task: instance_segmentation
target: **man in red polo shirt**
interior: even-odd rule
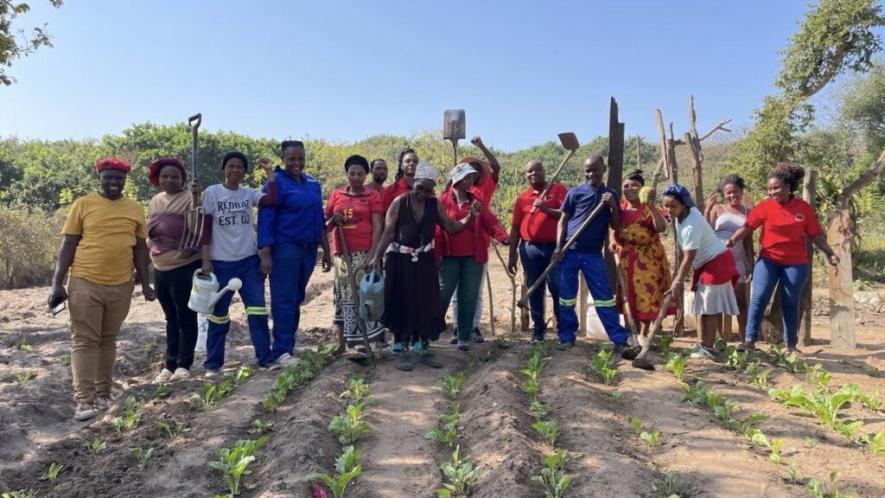
[[[529,187],[517,197],[513,208],[510,239],[519,243],[510,245],[508,269],[512,274],[516,273],[517,250],[525,273],[526,285],[531,286],[549,264],[556,246],[557,225],[561,214],[560,208],[567,191],[563,185],[554,182],[541,200],[540,194],[547,186],[544,168],[539,160],[530,160],[525,167],[525,174]],[[530,306],[533,325],[532,342],[543,342],[546,325],[544,314],[545,294],[542,287],[530,297]],[[547,286],[553,299],[553,312],[558,327],[559,319],[559,272],[551,271],[547,277]]]

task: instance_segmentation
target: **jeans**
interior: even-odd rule
[[[225,287],[230,279],[236,277],[241,279],[243,285],[238,292],[243,302],[247,316],[250,335],[258,364],[265,365],[272,360],[270,352],[270,335],[268,327],[268,312],[265,305],[264,290],[264,276],[259,269],[259,259],[257,254],[237,261],[212,261],[214,271],[220,288]],[[207,369],[220,369],[224,363],[225,339],[230,327],[229,309],[233,296],[233,292],[225,292],[215,305],[212,315],[208,316],[209,324],[207,343],[207,357],[203,365]]]
[[[460,257],[443,257],[440,269],[440,302],[441,316],[445,316],[450,300],[457,289],[459,304],[456,318],[459,341],[468,341],[471,335],[475,311],[484,269],[484,265],[475,261],[473,256],[464,256]]]
[[[164,312],[166,323],[166,345],[165,368],[173,372],[178,368],[190,369],[194,360],[194,351],[197,340],[197,314],[188,307],[194,272],[202,267],[199,259],[183,266],[165,271],[155,270],[155,287],[157,298]]]
[[[809,263],[789,265],[781,264],[759,257],[753,268],[749,309],[744,339],[748,342],[756,342],[762,322],[763,315],[777,283],[781,283],[781,304],[783,320],[783,331],[784,343],[789,347],[795,347],[798,341],[799,305],[802,292],[809,273]]]
[[[276,359],[285,353],[292,355],[294,351],[297,330],[300,319],[300,305],[305,300],[306,287],[315,266],[317,254],[317,244],[276,243],[271,249],[272,269],[270,276],[271,306],[273,321],[273,336],[272,359]]]
[[[556,245],[555,243],[534,243],[530,241],[524,241],[519,248],[520,258],[525,275],[527,286],[532,286],[549,264]],[[543,285],[529,297],[534,338],[543,338],[546,327],[545,316],[545,294]],[[560,267],[558,266],[549,272],[545,280],[553,301],[553,312],[558,328],[560,321],[559,290],[560,284]]]
[[[559,264],[560,272],[560,294],[559,301],[561,318],[559,336],[561,342],[575,342],[578,325],[578,319],[575,309],[577,301],[579,271],[583,273],[595,306],[597,314],[604,327],[609,338],[615,345],[626,345],[629,334],[620,323],[611,289],[605,269],[602,253],[583,253],[572,249],[567,251]]]

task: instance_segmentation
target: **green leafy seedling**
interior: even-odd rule
[[[783,477],[785,481],[791,484],[799,484],[799,476],[800,468],[798,464],[794,463],[790,463],[788,466],[787,473]]]
[[[617,371],[613,366],[614,365],[613,354],[612,350],[602,349],[596,355],[592,357],[588,366],[589,370],[606,385],[610,385],[613,384],[616,377]]]
[[[610,394],[614,401],[620,403],[624,402],[624,393],[616,389],[615,388]]]
[[[669,498],[679,498],[680,496],[677,489],[678,474],[674,471],[668,471],[660,481],[658,481],[652,486],[654,491],[662,496]]]
[[[143,471],[146,467],[148,462],[152,457],[154,453],[155,449],[152,447],[145,448],[139,447],[134,447],[129,449],[132,456],[136,458],[139,471]]]
[[[637,435],[642,431],[642,427],[643,423],[641,419],[635,416],[628,416],[628,421],[631,427],[632,432]]]
[[[684,369],[688,361],[688,357],[680,354],[676,354],[670,356],[665,365],[665,367],[668,371],[672,372],[673,376],[679,380],[683,380]]]
[[[443,377],[442,383],[442,387],[446,397],[451,400],[455,399],[459,393],[465,379],[465,375],[462,371]]]
[[[34,347],[30,344],[26,343],[22,343],[17,346],[17,350],[28,352],[32,352]]]
[[[56,480],[59,474],[64,467],[64,465],[56,464],[58,463],[53,462],[47,471],[41,479],[42,480],[46,480],[52,482]]]
[[[853,441],[855,435],[859,429],[863,426],[863,422],[859,420],[855,421],[849,422],[836,422],[834,425],[834,429],[850,441]]]
[[[19,384],[23,384],[35,378],[36,378],[36,373],[33,369],[28,369],[15,373],[16,382]]]
[[[353,401],[362,401],[369,397],[370,392],[370,388],[363,378],[359,377],[354,377],[349,380],[347,389],[341,393],[341,397]]]
[[[664,334],[660,334],[658,337],[658,345],[660,349],[662,356],[666,358],[671,354],[672,349],[671,344],[672,346],[673,336]]]
[[[860,437],[861,442],[865,445],[870,454],[876,456],[885,456],[885,430],[876,433],[862,434]]]
[[[546,415],[549,410],[545,404],[536,398],[531,398],[529,408],[535,418],[540,418]]]
[[[69,366],[71,361],[71,357],[70,354],[64,354],[59,357],[59,363],[63,366]]]
[[[180,435],[185,429],[185,425],[179,422],[175,421],[171,424],[164,421],[159,420],[155,420],[155,425],[160,429],[167,435],[169,439],[174,439]]]
[[[817,363],[805,371],[805,378],[808,383],[811,384],[820,389],[826,389],[831,381],[831,373],[824,369],[823,364]]]
[[[223,448],[217,451],[218,459],[209,463],[210,468],[218,470],[222,472],[224,481],[231,495],[236,496],[239,492],[241,479],[247,468],[255,459],[254,455],[258,448],[264,444],[268,439],[266,435],[254,440],[239,440],[230,448]]]
[[[332,494],[333,498],[343,498],[346,490],[352,480],[361,474],[362,469],[358,462],[360,456],[353,446],[346,446],[340,456],[336,458],[335,469],[335,474],[331,475],[324,473],[312,473],[307,475],[308,479],[320,481]]]
[[[454,496],[469,495],[481,474],[481,469],[475,465],[466,458],[461,458],[459,454],[459,447],[456,447],[451,457],[450,461],[443,463],[440,467],[444,479],[443,488],[447,490]]]
[[[254,432],[260,434],[266,433],[270,431],[274,424],[275,423],[259,418],[257,418],[252,421],[252,425],[253,429],[249,432]]]
[[[106,449],[106,442],[99,437],[95,437],[95,438],[84,444],[91,453],[96,454]]]
[[[37,498],[37,494],[35,491],[28,489],[22,489],[20,490],[3,492],[0,497],[5,498]]]
[[[652,448],[656,447],[659,443],[661,433],[658,429],[653,431],[642,431],[639,436],[648,446]]]
[[[542,420],[537,420],[532,424],[532,428],[540,434],[545,441],[552,446],[554,446],[558,435],[558,423],[554,420],[550,420],[546,421]]]
[[[454,447],[457,437],[457,429],[460,417],[460,405],[456,402],[451,402],[447,409],[440,417],[440,421],[438,426],[424,435],[429,439],[434,439],[450,447]]]
[[[345,445],[351,445],[358,441],[363,435],[372,429],[369,423],[362,420],[363,415],[361,405],[353,404],[349,404],[343,414],[335,416],[330,422],[329,429],[339,435],[339,441]]]
[[[571,483],[571,477],[566,474],[565,469],[566,457],[564,451],[557,450],[553,453],[542,456],[542,467],[539,473],[532,476],[532,481],[539,483],[543,489],[545,498],[563,498]]]

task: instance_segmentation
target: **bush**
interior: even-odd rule
[[[55,259],[60,242],[60,232],[65,219],[62,213],[47,214],[42,212],[18,208],[9,208],[0,206],[0,289],[10,289],[46,285],[50,284]]]

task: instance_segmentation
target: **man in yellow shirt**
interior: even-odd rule
[[[153,301],[156,295],[149,284],[145,221],[142,208],[133,200],[122,196],[122,191],[130,166],[126,161],[115,157],[106,157],[95,162],[102,190],[76,200],[71,208],[62,231],[63,235],[49,299],[50,309],[69,299],[72,338],[71,357],[76,420],[88,420],[109,404],[117,337],[121,326],[127,315],[133,290],[132,270],[133,262],[146,300]],[[62,286],[69,269],[70,273],[67,290]]]

